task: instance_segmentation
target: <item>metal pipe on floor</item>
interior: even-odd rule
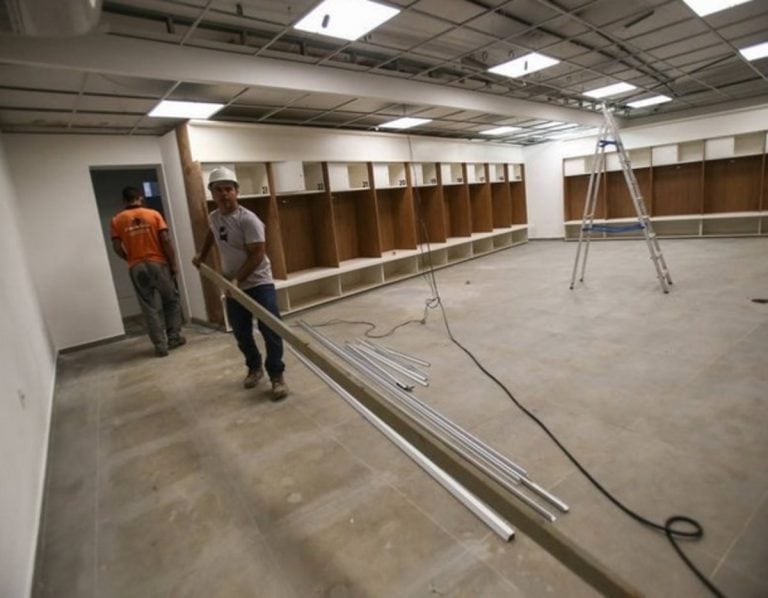
[[[405,391],[411,391],[414,387],[404,383],[390,372],[380,365],[376,363],[366,355],[353,346],[348,344],[342,349],[345,353],[354,355],[359,360],[365,362],[367,369],[374,369],[379,375],[384,377],[392,384],[398,388]]]
[[[424,367],[430,367],[431,363],[421,359],[395,350],[389,347],[385,347],[367,339],[366,339],[361,342],[368,345],[372,348],[381,350],[387,353],[401,358],[405,360]]]
[[[415,381],[422,386],[429,386],[428,377],[418,372],[411,370],[371,349],[360,345],[352,345],[362,352],[369,356],[370,358],[378,361]]]
[[[426,379],[428,379],[428,374],[412,363],[406,360],[401,356],[405,354],[394,354],[390,351],[366,340],[362,339],[358,343],[377,353],[389,359],[397,362],[400,366],[408,369],[420,375]]]
[[[515,487],[521,480],[521,476],[505,463],[503,456],[493,456],[488,453],[488,448],[466,432],[430,408],[426,409],[425,405],[407,393],[398,390],[390,385],[384,384],[387,390],[401,400],[405,407],[409,408],[425,419],[428,425],[436,426],[448,435],[456,449],[454,442],[459,444],[471,454],[461,453],[469,459],[528,506],[550,522],[554,522],[556,518],[551,512]],[[344,359],[348,354],[333,341],[314,329],[306,322],[300,320],[299,325],[325,346]],[[382,379],[367,368],[362,368],[361,372],[380,384]],[[560,500],[554,506],[565,505]],[[461,435],[457,437],[456,430],[460,431]],[[436,414],[437,418],[429,417]],[[547,496],[542,497],[549,500]]]
[[[420,467],[482,521],[504,541],[509,542],[514,536],[514,529],[494,511],[416,449],[401,436],[362,405],[350,394],[312,363],[289,346],[289,348],[301,362],[321,379],[365,419],[407,455]]]

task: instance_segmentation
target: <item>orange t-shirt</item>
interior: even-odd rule
[[[112,239],[120,239],[127,255],[128,266],[130,267],[142,261],[167,262],[159,241],[159,232],[168,228],[162,216],[158,211],[143,207],[128,207],[116,215],[111,221],[110,231]]]

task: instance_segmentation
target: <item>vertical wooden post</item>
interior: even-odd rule
[[[176,127],[176,138],[182,167],[184,183],[194,242],[196,249],[200,249],[209,229],[207,204],[201,166],[192,159],[191,148],[188,129],[186,123]],[[201,276],[201,280],[208,321],[220,325],[224,325],[224,319],[220,294],[216,287],[208,280]],[[214,248],[206,262],[210,264],[218,262],[218,254]]]

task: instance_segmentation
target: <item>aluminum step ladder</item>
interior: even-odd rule
[[[594,153],[575,260],[569,289],[574,289],[580,258],[581,260],[581,273],[579,281],[583,283],[592,232],[596,230],[607,232],[626,232],[630,230],[642,230],[659,282],[664,293],[668,293],[672,280],[646,208],[639,185],[633,172],[629,158],[621,140],[616,122],[605,104],[602,105],[604,121],[600,128],[599,134]],[[627,226],[622,226],[595,224],[594,220],[601,179],[605,172],[606,158],[606,147],[615,146],[625,180],[637,214],[638,223]]]

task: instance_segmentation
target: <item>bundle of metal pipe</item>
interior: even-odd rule
[[[483,443],[456,424],[408,392],[413,387],[406,384],[381,366],[385,363],[396,363],[383,354],[386,350],[351,344],[343,347],[319,332],[306,322],[300,321],[299,326],[319,342],[383,391],[390,400],[392,406],[420,421],[463,456],[500,484],[525,504],[548,521],[553,522],[556,518],[552,512],[520,488],[521,486],[564,513],[570,509],[565,503],[531,480],[526,470]],[[403,374],[407,371],[414,376],[420,376],[427,385],[428,381],[424,375],[398,363],[399,368],[392,368]]]

